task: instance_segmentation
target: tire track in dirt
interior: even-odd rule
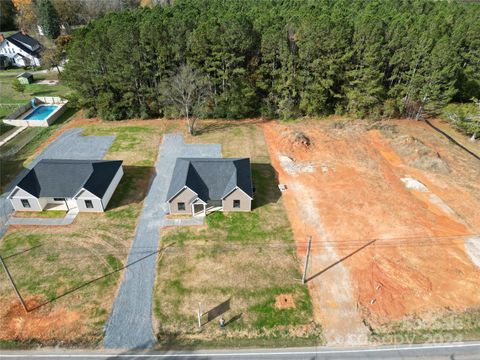
[[[307,279],[315,310],[316,321],[322,324],[324,337],[329,345],[359,345],[368,343],[368,336],[369,332],[362,320],[352,291],[352,285],[349,272],[345,266],[341,263],[342,259],[337,253],[332,245],[324,244],[321,248],[317,247],[312,251]],[[301,184],[294,182],[289,183],[290,189],[301,196],[297,199],[298,211],[307,224],[314,224],[313,228],[315,232],[312,236],[312,241],[330,242],[331,240],[324,228],[320,217],[307,188],[306,190]]]

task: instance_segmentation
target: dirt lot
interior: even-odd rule
[[[288,189],[283,196],[294,231],[299,253],[303,254],[307,235],[313,236],[313,253],[309,282],[316,319],[322,324],[328,343],[364,343],[373,335],[406,331],[435,331],[435,326],[446,321],[451,323],[440,328],[478,337],[480,317],[480,236],[480,165],[478,161],[434,132],[424,123],[403,120],[373,124],[332,120],[282,124],[274,122],[263,125],[273,164],[279,175],[280,183],[286,184]]]

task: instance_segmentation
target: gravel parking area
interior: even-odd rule
[[[34,166],[42,159],[69,159],[88,160],[86,159],[98,160],[102,159],[115,139],[115,136],[81,136],[83,129],[79,128],[65,131],[38,156],[17,176],[7,188],[5,192],[0,197],[0,238],[4,235],[8,227],[8,220],[13,211],[11,204],[6,198],[8,194],[18,181],[23,177],[26,172]]]
[[[166,199],[168,189],[176,159],[180,157],[221,157],[221,146],[216,144],[185,144],[182,135],[170,134],[164,136],[160,149],[156,165],[156,174],[149,188],[139,220],[135,237],[128,257],[127,264],[132,264],[125,270],[124,278],[105,329],[104,347],[109,348],[135,349],[152,347],[156,342],[152,326],[152,299],[154,284],[157,252],[160,236],[160,230],[164,223],[164,218],[167,212]],[[145,250],[151,250],[151,256],[146,256]]]

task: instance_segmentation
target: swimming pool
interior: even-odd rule
[[[54,111],[58,109],[59,105],[40,105],[32,112],[23,119],[26,120],[46,120]]]

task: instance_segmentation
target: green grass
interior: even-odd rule
[[[34,212],[16,212],[14,216],[16,217],[37,218],[61,218],[65,217],[66,213],[66,211],[60,210],[44,210],[46,211]]]
[[[270,329],[279,326],[299,325],[307,323],[310,318],[312,305],[309,296],[307,287],[289,286],[291,287],[278,287],[262,289],[261,291],[255,292],[251,296],[264,297],[265,300],[250,307],[248,310],[257,315],[254,322],[254,326],[259,329],[264,328],[268,328]],[[275,306],[276,297],[281,294],[296,294],[295,308],[289,309],[277,309]]]
[[[23,71],[19,71],[15,72],[7,73],[7,75],[3,74],[0,78],[0,104],[18,103],[22,104],[29,100],[35,96],[60,96],[64,97],[72,92],[66,85],[65,87],[61,82],[55,85],[51,85],[34,83],[26,85],[24,93],[20,93],[14,90],[11,85],[16,76]],[[35,81],[56,78],[58,74],[53,73],[51,74],[34,74]]]

